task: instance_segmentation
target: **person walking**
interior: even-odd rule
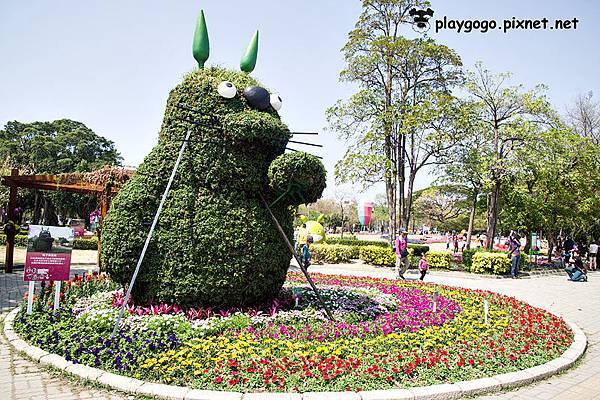
[[[518,278],[518,269],[521,255],[520,250],[521,243],[520,242],[520,238],[517,233],[512,232],[507,243],[509,250],[508,256],[511,260],[511,274],[513,279]]]
[[[597,270],[597,260],[598,246],[597,242],[592,241],[590,245],[589,246],[589,264],[590,268],[589,269],[593,271]]]
[[[425,276],[427,272],[427,264],[426,257],[425,253],[422,253],[420,258],[418,267],[421,274],[420,276],[420,280],[423,281]]]
[[[454,254],[458,254],[459,250],[459,239],[458,234],[454,234],[453,238],[454,250]]]
[[[297,252],[298,247],[299,233],[299,228],[297,227],[295,227],[293,235],[293,246],[294,252]]]
[[[408,257],[408,245],[407,234],[404,230],[396,239],[395,243],[396,257],[396,267],[397,277],[401,279],[405,279],[404,274],[407,271],[409,262]]]
[[[302,260],[305,270],[308,270],[308,268],[311,264],[311,255],[309,247],[313,242],[313,237],[309,235],[307,238],[307,240],[302,249]]]
[[[598,267],[596,266],[600,265],[600,238],[596,243],[598,246],[598,250],[596,254],[595,266]]]
[[[451,235],[449,231],[447,231],[446,234],[446,250],[449,250],[450,247]]]

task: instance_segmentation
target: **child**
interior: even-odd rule
[[[309,235],[307,238],[307,240],[302,249],[303,267],[304,265],[304,267],[306,271],[311,264],[311,254],[309,250],[309,245],[313,243],[313,237]]]
[[[421,274],[420,279],[422,282],[427,272],[427,263],[425,254],[423,253],[420,258],[418,267]]]

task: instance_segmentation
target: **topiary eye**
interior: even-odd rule
[[[222,81],[218,86],[217,90],[219,94],[223,97],[228,99],[232,98],[237,94],[237,90],[234,84],[228,81]]]
[[[270,97],[270,103],[274,110],[279,111],[282,107],[282,100],[280,96],[275,94],[271,94]]]

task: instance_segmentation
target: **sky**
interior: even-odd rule
[[[114,141],[126,165],[137,166],[156,143],[168,94],[195,65],[190,51],[197,13],[204,8],[210,37],[211,55],[208,63],[238,69],[240,58],[255,30],[260,29],[259,57],[253,76],[283,99],[282,118],[293,131],[317,131],[320,135],[309,140],[324,145],[322,149],[305,148],[322,157],[328,172],[328,188],[325,195],[331,197],[334,193],[333,166],[344,155],[346,144],[326,129],[325,110],[339,99],[347,98],[355,88],[338,80],[339,73],[345,66],[340,52],[361,11],[361,1],[337,0],[300,2],[267,0],[244,1],[150,0],[69,0],[43,1],[1,0],[0,5],[0,126],[11,120],[26,122],[68,118],[83,122],[97,133]],[[593,91],[600,100],[600,85],[598,40],[600,36],[600,3],[592,0],[542,0],[486,2],[471,0],[431,0],[434,14],[428,36],[456,50],[468,71],[479,61],[494,72],[513,72],[512,83],[529,88],[541,83],[548,86],[548,99],[562,113],[578,94]],[[504,19],[547,19],[578,20],[577,30],[491,30],[485,33],[475,30],[469,33],[448,29],[436,32],[435,21],[442,21],[447,20],[496,20],[501,26]],[[373,198],[384,189],[378,185],[362,192],[360,187],[348,188],[356,198]],[[416,189],[427,187],[433,179],[432,171],[426,171],[417,178]],[[416,34],[408,24],[404,33],[411,37]]]

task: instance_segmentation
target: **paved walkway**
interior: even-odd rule
[[[28,360],[15,353],[8,344],[2,330],[0,330],[0,400],[40,400],[44,399],[53,400],[81,399],[98,400],[116,400],[133,399],[135,396],[129,396],[113,391],[89,388],[60,377],[58,374],[49,372],[39,367],[39,364]],[[23,281],[23,275],[22,268],[17,267],[16,272],[12,274],[6,274],[0,270],[0,322],[8,312],[19,304],[27,290],[27,283]],[[96,257],[96,251],[74,251],[74,261],[71,271],[73,275],[93,271],[95,267],[94,257]],[[19,255],[15,258],[18,263],[19,256],[24,259],[24,255]],[[0,249],[0,254],[4,253]]]
[[[467,274],[433,271],[426,277],[426,281],[470,288],[491,290],[514,296],[532,304],[562,315],[578,324],[588,336],[588,349],[581,363],[578,367],[558,376],[514,391],[487,396],[481,399],[575,399],[579,400],[596,399],[600,400],[600,273],[591,273],[589,283],[577,283],[567,282],[563,276],[547,276],[516,280],[475,277]],[[10,349],[4,336],[0,333],[0,399],[14,400],[33,399],[123,399],[128,397],[117,393],[98,389],[91,389],[52,375],[40,369],[37,364],[24,359]],[[319,272],[336,274],[363,275],[393,278],[393,271],[389,269],[377,268],[361,264],[311,266],[311,272]],[[23,292],[22,275],[18,273],[14,275],[6,275],[0,272],[0,310],[8,309],[16,303]],[[409,270],[408,277],[415,278],[417,273]]]

